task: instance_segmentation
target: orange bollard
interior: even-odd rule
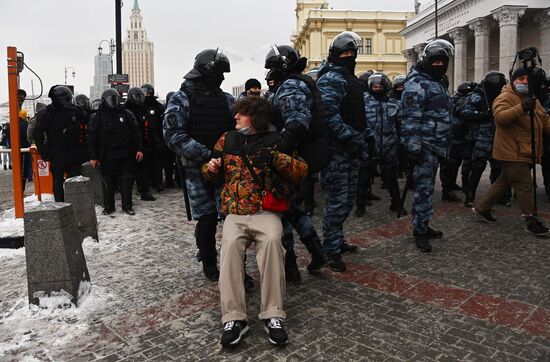
[[[18,90],[18,86],[19,80],[17,62],[17,48],[13,47],[7,47],[8,65],[8,78],[9,98],[10,132],[10,142],[12,165],[13,167],[12,172],[15,214],[16,218],[22,218],[24,215],[23,188],[22,181],[22,170],[19,119]]]
[[[35,194],[40,202],[41,200],[41,194],[53,194],[53,176],[50,170],[50,162],[42,159],[40,154],[35,146],[31,146],[30,149],[32,156],[33,169]]]

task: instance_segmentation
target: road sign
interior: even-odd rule
[[[128,74],[108,74],[108,82],[109,84],[118,83],[128,83],[129,81],[129,79]]]
[[[44,177],[49,176],[49,162],[45,161],[40,159],[40,160],[37,161],[38,171],[38,173],[40,177]]]
[[[114,84],[111,84],[111,88],[112,88],[116,89],[118,93],[127,93],[129,89],[129,84],[116,83],[112,83]]]

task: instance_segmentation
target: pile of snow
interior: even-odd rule
[[[12,356],[19,358],[32,358],[32,352],[45,341],[55,341],[41,350],[49,354],[48,348],[52,348],[53,352],[62,350],[62,346],[77,341],[82,338],[96,316],[101,314],[104,309],[116,299],[99,286],[92,287],[90,282],[82,281],[78,292],[78,308],[71,300],[71,295],[63,290],[57,293],[52,293],[48,296],[43,292],[38,292],[34,295],[39,298],[39,306],[28,304],[26,295],[20,298],[9,312],[0,316],[0,330],[10,328],[10,337],[4,339],[0,335],[0,360],[8,359]],[[42,355],[45,359],[54,360],[52,355]]]
[[[0,238],[11,238],[24,236],[24,222],[23,218],[15,218],[15,209],[11,208],[3,212],[0,216]],[[41,204],[36,195],[32,195],[24,198],[24,209],[28,210]],[[54,202],[54,197],[50,194],[42,194],[42,202]]]

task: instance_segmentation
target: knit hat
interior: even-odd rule
[[[252,79],[248,79],[245,84],[245,90],[247,91],[251,89],[252,88],[260,88],[261,90],[261,84],[257,79],[251,78]]]
[[[519,68],[514,71],[511,77],[511,82],[522,76],[524,76],[529,74],[529,70],[528,69],[521,67],[523,68]]]

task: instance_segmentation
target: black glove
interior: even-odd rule
[[[406,157],[410,164],[415,165],[419,163],[422,155],[421,150],[418,150],[414,152],[408,151],[406,153]]]
[[[534,111],[536,106],[536,98],[534,97],[525,97],[522,101],[522,107],[524,112],[527,113],[531,111]]]
[[[346,151],[350,156],[352,158],[358,158],[360,155],[361,151],[361,147],[357,144],[351,140],[348,140],[344,142],[344,147]]]
[[[370,137],[366,139],[368,148],[368,153],[370,158],[373,159],[377,159],[378,157],[374,137]]]

